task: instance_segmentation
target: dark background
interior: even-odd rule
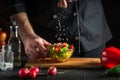
[[[108,46],[113,45],[119,48],[120,48],[120,28],[119,30],[120,24],[120,1],[118,0],[101,0],[103,1],[103,5],[105,13],[105,14],[108,24],[110,27],[113,37],[108,43]]]
[[[120,1],[118,0],[101,0],[103,1],[103,5],[105,13],[106,18],[109,26],[111,30],[113,37],[107,44],[107,46],[111,46],[112,45],[117,47],[120,48],[120,28],[119,30],[120,24],[120,19],[119,21],[120,17]],[[7,32],[8,36],[7,38],[9,38],[9,23],[6,19],[5,11],[5,7],[3,3],[3,0],[0,0],[0,28],[1,26],[3,30]]]

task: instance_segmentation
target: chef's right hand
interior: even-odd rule
[[[73,2],[75,0],[59,0],[58,5],[58,7],[67,8],[67,2]]]
[[[48,52],[47,47],[48,49],[48,45],[49,46],[52,44],[48,42],[42,38],[37,35],[30,35],[26,37],[23,44],[24,44],[25,50],[26,55],[31,59],[45,58]]]

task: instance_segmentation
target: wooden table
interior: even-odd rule
[[[78,67],[78,68],[74,66],[75,67],[71,66],[74,68],[68,67],[70,68],[64,67],[63,69],[61,65],[60,67],[59,65],[55,63],[53,64],[58,65],[58,72],[63,72],[62,74],[58,74],[54,76],[42,75],[37,76],[35,79],[20,79],[18,76],[19,67],[18,69],[16,69],[9,71],[0,71],[0,80],[120,80],[120,79],[119,75],[118,77],[112,76],[107,76],[105,75],[105,71],[106,69],[102,67],[100,67],[101,65],[99,63],[99,59],[93,59],[85,58],[80,59],[82,60],[86,60],[81,64],[85,63],[83,64],[87,66],[79,65],[82,67]],[[21,66],[28,66],[28,68],[30,63],[31,65],[31,63],[34,65],[39,62],[40,61],[38,61],[31,62],[31,60],[27,60],[27,61],[26,63],[26,59],[22,59],[24,60],[21,62],[25,62],[25,64],[23,63],[24,65]],[[41,73],[45,73],[47,72],[47,68],[44,68],[45,67],[49,66],[47,64],[46,66],[42,66],[43,68],[42,67],[41,69]],[[87,67],[88,64],[91,67]],[[91,66],[91,65],[94,67],[93,69]],[[76,60],[79,60],[77,57]],[[73,60],[75,59],[71,59],[70,61]],[[36,63],[34,64],[33,64],[34,62]],[[97,65],[97,66],[94,65],[98,64]],[[36,65],[38,66],[39,66],[41,65]],[[88,62],[85,61],[87,60]],[[70,63],[69,61],[67,62]],[[81,60],[80,62],[82,62]],[[65,64],[64,62],[63,64]],[[49,59],[48,60],[49,62]]]

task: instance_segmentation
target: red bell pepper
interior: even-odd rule
[[[120,64],[120,50],[117,48],[113,46],[109,47],[108,47],[103,50],[101,58],[101,63],[104,67],[108,68],[112,68],[119,64]]]

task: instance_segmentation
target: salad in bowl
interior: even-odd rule
[[[48,50],[49,52],[48,56],[49,55],[53,61],[58,62],[64,62],[68,60],[72,55],[74,50],[74,48],[73,44],[69,44],[64,42],[58,42],[60,43],[55,43],[50,46],[49,46]]]

